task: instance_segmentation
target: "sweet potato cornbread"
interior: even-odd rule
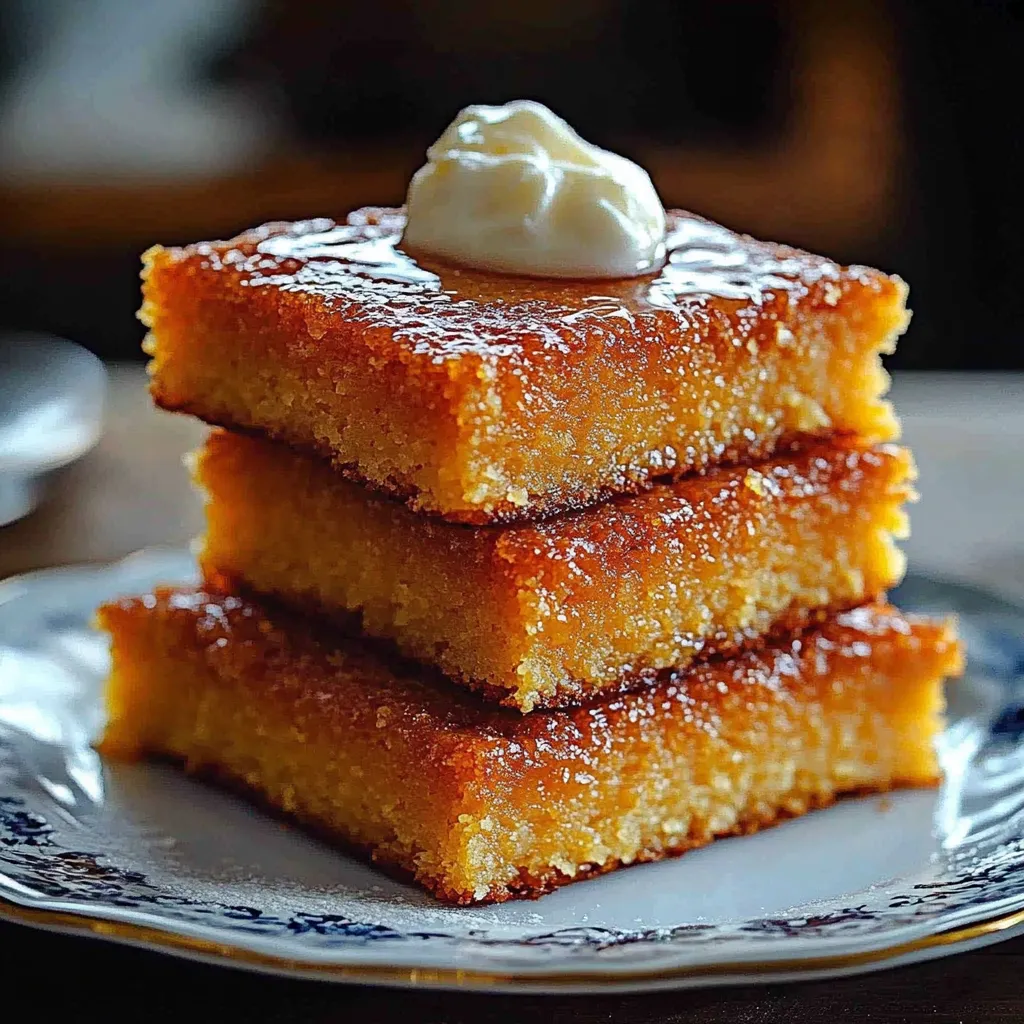
[[[356,612],[368,634],[393,639],[405,654],[437,664],[447,675],[524,711],[576,702],[602,691],[632,687],[664,668],[682,668],[698,654],[733,650],[771,631],[799,626],[822,608],[851,607],[883,593],[901,579],[905,560],[893,541],[907,529],[902,503],[910,496],[913,465],[908,451],[891,445],[869,447],[841,438],[796,444],[754,468],[723,468],[536,524],[473,528],[422,516],[341,478],[328,464],[268,441],[219,431],[212,434],[195,467],[197,482],[207,495],[207,531],[200,557],[205,574],[348,622]]]
[[[475,524],[538,516],[586,505],[611,494],[641,490],[652,478],[769,456],[780,439],[799,433],[850,431],[873,443],[898,434],[878,354],[890,351],[907,322],[905,285],[897,278],[742,236],[682,210],[668,214],[667,259],[660,272],[636,278],[580,281],[515,277],[451,266],[409,254],[399,246],[405,218],[400,210],[365,209],[338,224],[326,219],[265,225],[226,242],[196,244],[182,249],[152,248],[145,256],[143,307],[154,399],[166,409],[190,412],[214,424],[267,435],[324,457],[347,476],[406,499],[416,509]]]
[[[444,901],[467,903],[538,896],[551,888],[623,865],[675,855],[726,834],[745,833],[829,803],[842,793],[935,783],[939,772],[931,743],[940,725],[943,677],[960,670],[960,653],[951,629],[877,605],[840,614],[817,629],[726,660],[712,660],[637,692],[605,698],[587,707],[526,715],[494,707],[428,673],[389,663],[358,643],[319,639],[302,621],[277,617],[240,598],[204,591],[164,591],[101,608],[100,622],[113,638],[113,670],[108,689],[109,722],[100,749],[111,757],[169,756],[195,772],[231,782],[342,843],[368,851],[376,863],[410,875]]]

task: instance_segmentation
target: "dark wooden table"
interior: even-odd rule
[[[139,950],[0,924],[0,997],[0,1022],[24,1019],[11,1011],[16,997],[28,992],[32,1020],[49,1021],[60,1010],[78,1017],[91,1012],[134,1021],[211,1019],[279,1021],[441,1022],[445,1024],[568,1020],[611,1022],[679,1021],[760,1024],[847,1021],[970,1023],[981,1021],[1024,1021],[1024,938],[934,962],[850,978],[812,983],[701,990],[640,996],[550,997],[489,995],[364,988],[280,979],[201,965]],[[113,373],[107,431],[98,449],[55,481],[49,502],[33,516],[0,532],[0,576],[61,562],[112,559],[149,543],[181,544],[200,530],[199,501],[190,493],[179,455],[199,441],[203,428],[184,417],[172,417],[150,410],[138,366]],[[980,568],[989,585],[1012,590],[1023,562],[1019,527],[1013,531],[1019,494],[987,494],[990,481],[1020,490],[1024,479],[1024,419],[1019,414],[1023,380],[1008,378],[966,400],[961,383],[906,383],[897,388],[910,442],[917,448],[925,500],[915,513],[916,537],[910,552],[916,565],[963,576],[969,565]],[[959,510],[957,492],[949,491],[943,501],[928,502],[928,494],[951,472],[968,481],[969,502]],[[960,515],[973,515],[973,531],[957,546],[939,544]],[[1005,504],[1009,522],[992,510]]]

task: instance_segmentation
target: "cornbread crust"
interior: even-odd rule
[[[113,668],[107,691],[109,720],[99,749],[108,757],[166,756],[182,761],[188,770],[226,779],[340,842],[367,850],[375,862],[407,873],[445,902],[470,903],[538,896],[557,886],[626,864],[659,859],[829,803],[842,793],[935,783],[939,773],[932,742],[941,722],[942,678],[960,671],[961,654],[950,625],[906,618],[890,607],[866,607],[836,616],[819,629],[728,660],[706,661],[685,674],[667,673],[651,687],[570,710],[523,715],[489,705],[438,677],[391,661],[353,640],[339,647],[295,618],[216,591],[165,591],[104,606],[98,621],[112,636]]]
[[[908,451],[887,444],[870,448],[847,438],[797,443],[755,468],[720,468],[586,511],[531,525],[471,528],[418,515],[339,478],[327,464],[270,442],[214,431],[195,463],[196,481],[208,495],[206,535],[199,558],[206,577],[333,618],[349,629],[357,615],[366,633],[395,641],[406,655],[438,665],[448,676],[522,711],[582,702],[600,692],[632,688],[666,668],[682,668],[697,655],[733,651],[773,632],[804,625],[825,608],[850,607],[874,598],[899,581],[905,561],[893,538],[907,533],[903,504],[912,494],[913,464]]]
[[[267,435],[325,458],[344,474],[406,500],[413,508],[471,524],[532,519],[588,505],[611,494],[643,490],[655,478],[768,456],[781,440],[803,432],[849,431],[873,442],[895,438],[899,425],[883,395],[888,385],[878,354],[891,351],[908,318],[904,282],[865,267],[843,267],[807,253],[750,239],[680,210],[669,214],[668,261],[658,274],[621,281],[552,281],[489,274],[413,258],[398,247],[405,219],[399,210],[369,209],[353,213],[343,226],[327,220],[265,225],[227,242],[201,243],[181,249],[152,248],[145,256],[143,308],[154,400],[166,409],[193,413],[213,424]]]

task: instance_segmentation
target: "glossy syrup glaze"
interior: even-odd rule
[[[636,278],[600,280],[561,280],[511,276],[450,265],[404,251],[401,242],[405,219],[401,209],[368,208],[351,213],[343,225],[326,218],[265,225],[226,243],[198,243],[182,253],[201,262],[204,269],[230,272],[244,288],[268,287],[323,300],[333,312],[366,329],[380,328],[418,353],[446,356],[467,352],[498,356],[536,345],[564,351],[580,347],[588,334],[614,335],[623,344],[676,336],[707,321],[707,306],[727,306],[739,320],[761,320],[770,307],[783,307],[794,301],[837,308],[851,283],[880,292],[895,287],[892,278],[865,267],[842,267],[825,258],[744,236],[682,210],[669,212],[665,262],[656,273]]]
[[[280,606],[215,590],[163,588],[141,597],[123,599],[100,609],[103,626],[145,627],[160,620],[178,622],[189,633],[187,644],[209,651],[209,656],[247,676],[245,669],[255,661],[266,667],[267,678],[255,674],[246,682],[268,702],[292,703],[296,689],[321,708],[320,714],[340,715],[387,707],[387,728],[434,743],[442,733],[563,743],[559,755],[567,761],[588,763],[588,746],[596,755],[609,744],[608,728],[618,721],[625,731],[644,720],[670,719],[673,706],[696,709],[694,694],[706,689],[700,709],[708,714],[732,691],[759,687],[766,691],[799,694],[815,688],[816,680],[834,673],[837,661],[864,666],[885,660],[901,663],[907,676],[930,672],[923,664],[914,664],[914,655],[943,662],[941,674],[957,674],[961,653],[951,623],[910,616],[880,602],[824,616],[818,624],[790,636],[773,638],[763,647],[703,661],[688,671],[667,670],[648,686],[604,696],[585,705],[523,715],[457,687],[439,673],[400,657],[389,648],[366,639],[341,636]]]

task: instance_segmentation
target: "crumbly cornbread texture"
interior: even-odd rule
[[[532,525],[471,528],[418,514],[343,479],[321,460],[291,451],[282,445],[220,431],[213,434],[197,459],[196,478],[208,496],[208,528],[199,558],[206,574],[348,623],[356,613],[369,634],[393,639],[405,654],[437,664],[448,675],[522,711],[579,702],[600,691],[630,688],[666,668],[682,668],[697,655],[737,649],[772,631],[798,626],[823,608],[849,607],[872,599],[900,580],[905,563],[892,538],[905,534],[904,504],[914,469],[908,451],[887,444],[870,448],[845,439],[800,443],[753,468],[723,468]]]
[[[426,672],[387,662],[357,642],[318,638],[298,619],[277,617],[238,597],[203,591],[163,591],[105,606],[98,618],[113,640],[113,669],[107,692],[109,719],[100,749],[110,757],[170,756],[193,771],[228,781],[345,844],[367,851],[377,863],[408,874],[446,902],[469,903],[539,895],[559,885],[624,865],[677,854],[723,835],[748,832],[830,802],[841,793],[935,783],[939,772],[931,743],[940,725],[942,677],[959,670],[960,652],[949,626],[905,617],[889,607],[865,607],[835,616],[819,628],[728,660],[713,660],[629,694],[609,696],[587,707],[526,715],[490,705]]]
[[[895,438],[898,422],[882,396],[889,385],[878,354],[891,351],[907,320],[904,282],[866,267],[842,267],[821,257],[742,236],[687,212],[670,212],[666,264],[657,274],[622,280],[543,280],[484,273],[415,258],[401,249],[402,211],[366,208],[341,224],[320,220],[265,225],[229,241],[171,249],[154,247],[145,254],[143,322],[148,326],[153,398],[164,408],[192,413],[214,424],[261,433],[321,455],[350,477],[405,498],[414,508],[473,523],[529,518],[587,505],[608,494],[641,490],[654,477],[768,456],[781,438],[803,432],[848,431],[874,442]]]

